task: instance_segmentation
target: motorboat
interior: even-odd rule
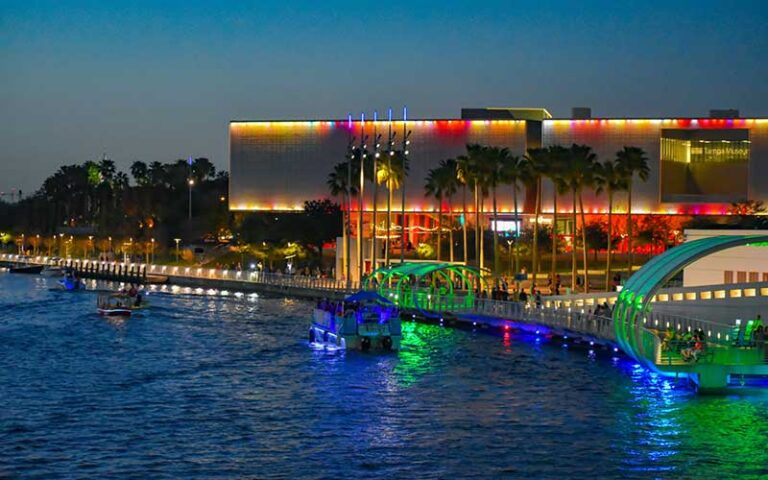
[[[59,286],[65,290],[70,291],[81,291],[86,289],[86,286],[84,282],[78,278],[70,275],[68,275],[58,281]]]
[[[327,347],[334,347],[349,350],[372,351],[399,351],[402,335],[399,311],[391,301],[371,291],[361,291],[347,297],[341,302],[320,302],[313,312],[313,318],[309,330],[309,340],[311,344]]]
[[[100,295],[97,300],[97,311],[100,315],[110,317],[129,317],[132,313],[131,305],[132,301],[129,297],[122,295]]]
[[[11,273],[32,274],[36,275],[41,273],[44,267],[43,265],[30,265],[22,264],[20,265],[16,265],[9,268],[9,272]]]

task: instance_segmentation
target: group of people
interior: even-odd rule
[[[344,316],[346,312],[355,312],[360,308],[360,304],[357,302],[333,301],[326,299],[322,299],[317,303],[316,308],[330,313],[336,316]]]
[[[686,362],[696,362],[706,352],[706,337],[703,329],[697,329],[683,333],[679,336],[671,326],[666,331],[662,344],[662,351],[670,351],[679,353]]]
[[[135,284],[131,283],[129,287],[127,288],[124,287],[120,292],[122,294],[127,296],[133,300],[133,306],[138,307],[142,305],[143,298],[141,293]]]
[[[547,286],[550,291],[552,295],[560,295],[560,289],[562,284],[560,273],[556,274],[554,280],[550,274],[547,279]],[[577,278],[577,284],[580,280],[580,277]]]
[[[542,307],[542,300],[541,291],[534,288],[531,289],[531,295],[527,294],[524,288],[522,288],[518,294],[518,301],[522,303],[528,303],[531,299],[535,304],[537,309]]]
[[[596,316],[600,316],[609,317],[612,315],[613,311],[612,307],[608,303],[607,301],[604,301],[603,304],[598,304],[595,309],[593,313]]]

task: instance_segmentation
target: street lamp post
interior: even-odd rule
[[[412,132],[407,131],[407,107],[403,106],[403,142],[402,147],[403,151],[402,160],[402,174],[403,176],[401,188],[401,246],[400,263],[404,264],[404,255],[406,242],[405,223],[405,201],[406,197],[405,190],[406,164],[407,157],[409,153],[408,148],[410,142],[409,138]]]
[[[357,240],[358,282],[362,282],[364,270],[363,233],[363,204],[364,190],[365,168],[366,152],[367,146],[366,144],[367,138],[365,134],[365,115],[361,112],[360,149],[360,170],[359,181],[358,204]]]
[[[86,257],[89,258],[90,258],[90,252],[93,252],[95,249],[93,242],[93,236],[91,235],[88,236],[89,241],[88,243]]]
[[[108,259],[112,257],[113,259],[112,250],[112,238],[110,235],[108,238],[108,255],[106,258]]]
[[[346,237],[345,254],[344,256],[345,260],[344,268],[345,281],[347,290],[351,288],[351,260],[350,256],[351,252],[351,209],[352,201],[351,197],[352,187],[352,167],[354,156],[354,151],[352,131],[353,124],[351,113],[348,117],[349,137],[350,135],[347,169],[347,181],[346,185],[347,205],[347,220],[345,226]]]
[[[388,108],[388,135],[387,174],[387,212],[386,225],[385,254],[385,266],[390,267],[391,216],[392,211],[392,187],[393,183],[392,174],[392,157],[394,154],[394,139],[397,132],[393,133],[392,126],[392,108]]]
[[[373,200],[372,213],[372,239],[371,260],[372,270],[376,270],[377,258],[377,238],[376,234],[377,226],[377,204],[378,164],[378,160],[380,156],[380,151],[379,153],[381,135],[377,133],[378,112],[374,110],[373,131],[374,144],[373,163],[373,189],[372,196]]]
[[[192,186],[193,188],[195,182],[193,178],[189,178],[188,183],[188,219],[191,220],[192,218]]]
[[[36,234],[35,249],[35,255],[38,255],[39,253],[40,239],[40,235],[38,234]]]
[[[23,255],[25,250],[24,251],[25,238],[25,234],[22,233],[21,236],[21,242],[19,246],[19,255]]]
[[[152,260],[148,263],[154,264],[155,240],[154,238],[151,238],[151,255],[150,260]]]
[[[180,238],[176,238],[174,239],[176,246],[175,251],[176,257],[176,261],[178,264],[179,260],[179,245],[181,240]]]
[[[509,256],[510,270],[513,275],[517,272],[514,271],[513,262],[512,247],[513,241],[508,239],[507,241],[508,245],[508,252]]]

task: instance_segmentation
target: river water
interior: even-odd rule
[[[567,478],[766,478],[768,474],[768,391],[743,388],[726,397],[697,396],[688,388],[649,373],[627,359],[593,355],[514,333],[493,335],[408,323],[401,353],[382,356],[314,350],[305,341],[311,303],[259,296],[183,295],[149,294],[150,310],[124,321],[110,321],[95,315],[95,294],[51,291],[54,280],[2,273],[0,277],[0,478]]]

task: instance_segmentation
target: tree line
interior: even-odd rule
[[[590,146],[573,144],[569,147],[559,145],[528,149],[523,156],[514,155],[508,148],[468,143],[464,155],[441,160],[435,168],[430,169],[424,183],[424,194],[438,201],[436,259],[443,260],[442,244],[444,212],[443,205],[447,203],[449,220],[449,261],[455,261],[454,243],[455,217],[453,204],[461,201],[463,253],[463,263],[472,261],[481,268],[485,268],[485,214],[490,213],[494,257],[492,272],[500,272],[498,249],[498,191],[500,186],[511,186],[515,221],[518,230],[514,236],[514,272],[520,272],[520,194],[522,190],[534,197],[534,227],[532,231],[532,277],[545,269],[540,263],[540,228],[543,182],[549,181],[553,188],[553,216],[551,237],[552,259],[550,275],[555,277],[558,242],[558,198],[569,196],[573,234],[573,247],[571,251],[571,285],[577,285],[577,244],[576,233],[580,231],[585,291],[589,289],[586,277],[588,269],[588,230],[584,211],[583,192],[590,191],[607,196],[608,218],[606,270],[606,285],[610,285],[612,266],[613,215],[615,195],[620,192],[626,193],[628,206],[626,229],[629,256],[627,269],[631,272],[633,247],[632,192],[635,181],[647,181],[650,172],[647,155],[640,147],[626,146],[612,157],[601,162]],[[336,164],[327,181],[331,195],[341,197],[346,206],[344,223],[349,230],[352,199],[361,194],[358,179],[362,167],[364,182],[372,183],[376,208],[376,186],[383,186],[387,194],[387,211],[385,221],[385,254],[388,262],[391,233],[391,218],[394,191],[400,189],[408,172],[407,158],[398,150],[387,150],[384,161],[362,148],[350,148],[345,161]],[[475,258],[469,259],[468,220],[470,202],[474,213],[473,234]],[[486,201],[491,198],[491,210],[486,213]]]
[[[130,168],[130,175],[117,169],[113,160],[105,159],[63,166],[45,180],[39,190],[16,203],[0,203],[1,228],[18,230],[29,234],[52,235],[62,231],[86,231],[94,234],[140,238],[160,228],[169,238],[178,233],[187,222],[189,206],[188,191],[192,188],[193,220],[198,223],[201,230],[214,231],[220,226],[227,227],[226,197],[228,189],[228,172],[218,171],[207,158],[198,158],[191,161],[179,160],[167,163],[135,161]]]

